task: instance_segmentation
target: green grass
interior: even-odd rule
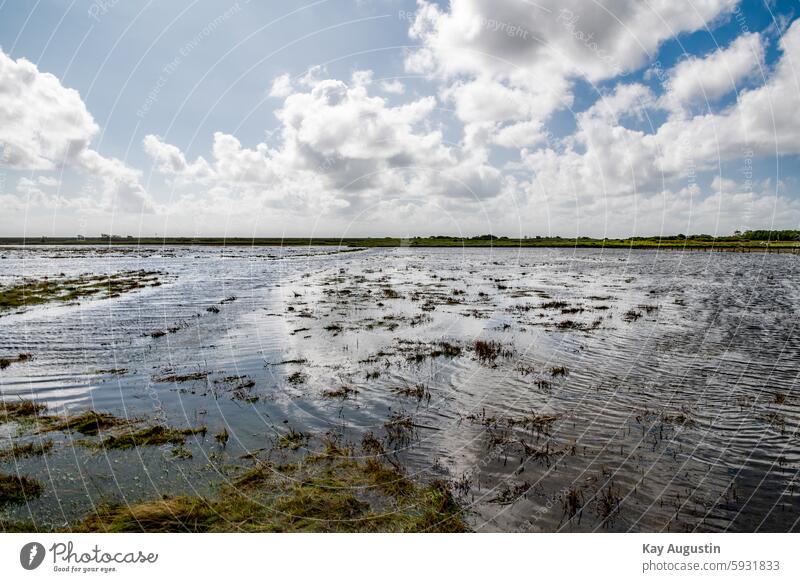
[[[454,499],[447,485],[439,481],[424,485],[414,483],[396,469],[374,460],[361,462],[335,446],[323,454],[306,456],[301,462],[280,466],[262,465],[243,474],[230,484],[223,486],[214,498],[180,496],[127,506],[105,506],[70,530],[79,532],[413,532],[463,532],[469,530],[462,518],[463,511]]]
[[[353,247],[561,247],[584,248],[640,248],[777,250],[789,248],[800,248],[796,231],[750,231],[740,234],[716,237],[703,234],[599,239],[587,237],[532,236],[527,238],[514,238],[485,235],[467,238],[447,236],[416,237],[405,239],[392,237],[376,238],[278,238],[272,237],[250,238],[236,237],[230,238],[214,237],[192,238],[187,237],[110,239],[95,238],[80,240],[73,238],[48,238],[44,239],[0,238],[0,244],[35,245],[43,244],[84,245],[200,246],[320,246],[351,247],[345,251],[357,250]]]
[[[128,421],[121,419],[107,413],[100,413],[90,410],[60,421],[53,421],[49,426],[45,427],[45,431],[60,431],[62,432],[75,431],[85,435],[94,436],[103,431],[116,427],[125,425]]]
[[[0,450],[0,460],[13,459],[18,459],[26,457],[43,455],[47,453],[53,448],[53,441],[43,441],[39,442],[22,444],[15,444],[9,449]]]
[[[0,473],[0,508],[10,505],[24,503],[33,498],[37,497],[42,493],[43,487],[39,482],[26,476],[8,475]]]
[[[15,309],[55,302],[69,302],[92,296],[104,298],[116,297],[127,292],[147,287],[160,285],[156,272],[141,271],[127,271],[110,275],[83,275],[79,277],[47,277],[39,279],[25,279],[16,284],[0,288],[0,310]]]
[[[8,401],[0,402],[0,423],[13,421],[17,422],[34,420],[38,418],[42,412],[46,410],[46,406],[41,404],[26,400]]]
[[[168,444],[183,445],[187,437],[196,434],[204,434],[208,431],[206,427],[179,429],[158,425],[135,430],[131,430],[121,434],[108,436],[99,443],[100,447],[107,449],[124,449],[142,446],[155,446]]]

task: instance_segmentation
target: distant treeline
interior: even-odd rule
[[[248,246],[301,246],[370,247],[579,247],[626,248],[719,249],[775,249],[779,247],[795,251],[800,250],[800,230],[749,230],[744,232],[737,231],[730,235],[717,236],[706,234],[679,234],[647,237],[607,238],[544,236],[538,235],[515,238],[486,234],[469,237],[441,235],[401,238],[396,237],[310,238],[178,237],[161,237],[103,236],[95,238],[82,236],[68,237],[44,237],[28,238],[0,237],[0,245],[86,245],[105,245]]]
[[[740,238],[747,240],[759,240],[782,241],[796,241],[800,240],[800,230],[749,230],[739,234]]]

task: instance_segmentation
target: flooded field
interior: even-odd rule
[[[800,332],[797,328],[800,272],[796,255],[553,249],[376,249],[339,252],[330,248],[141,248],[80,247],[0,247],[0,291],[25,286],[38,300],[27,304],[15,291],[0,312],[0,390],[6,403],[28,400],[47,406],[48,414],[68,418],[91,410],[133,422],[142,419],[183,432],[172,438],[114,446],[86,441],[85,434],[53,423],[47,433],[28,430],[8,414],[0,432],[0,473],[37,479],[42,489],[0,508],[3,518],[65,528],[107,503],[130,504],[176,495],[206,496],[259,463],[280,463],[327,444],[375,443],[372,449],[415,483],[447,482],[469,528],[479,531],[795,531],[800,530],[800,475]],[[32,454],[7,454],[14,446],[38,447]]]

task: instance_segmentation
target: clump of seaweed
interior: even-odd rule
[[[253,379],[246,375],[231,375],[220,378],[214,380],[214,386],[212,390],[212,395],[216,398],[225,393],[229,394],[233,400],[238,400],[252,403],[258,401],[258,396],[251,393],[252,388],[257,384]]]
[[[372,432],[367,432],[362,438],[362,448],[365,453],[377,456],[381,456],[385,454],[384,448],[379,439],[376,438]]]
[[[32,359],[32,354],[28,353],[20,353],[15,356],[4,357],[0,358],[0,369],[4,369],[15,363],[20,363],[28,361]]]
[[[539,414],[532,411],[528,414],[520,417],[504,416],[487,416],[485,410],[479,415],[472,413],[467,415],[466,419],[472,422],[478,423],[486,427],[493,427],[504,426],[509,428],[520,427],[526,428],[538,434],[548,434],[551,427],[559,418],[558,416],[549,414]]]
[[[455,358],[461,355],[462,351],[461,347],[456,344],[442,340],[435,343],[433,348],[430,353],[430,357],[435,358],[444,356],[443,357]]]
[[[622,316],[623,320],[627,322],[635,322],[643,316],[642,312],[634,309],[630,309]]]
[[[390,443],[396,443],[401,446],[407,445],[413,437],[415,427],[411,417],[401,412],[393,412],[388,421],[383,424],[387,434],[387,437]]]
[[[611,483],[600,491],[595,497],[595,511],[598,517],[602,522],[605,528],[611,525],[619,511],[622,498],[617,488]]]
[[[556,323],[556,328],[560,330],[593,331],[600,327],[602,323],[602,318],[598,318],[590,323],[585,323],[572,320],[563,320]]]
[[[60,422],[56,422],[45,429],[49,431],[75,431],[85,435],[93,436],[102,431],[127,424],[129,421],[119,418],[107,413],[102,413],[90,410],[74,416],[68,417]]]
[[[494,498],[489,499],[489,502],[504,505],[508,505],[512,504],[524,496],[531,489],[532,485],[526,482],[523,482],[513,486],[505,484],[503,486]]]
[[[554,415],[531,412],[527,415],[519,418],[510,417],[506,419],[506,424],[509,426],[522,426],[539,433],[547,434],[554,423],[558,420],[558,416]]]
[[[559,310],[563,309],[568,308],[569,304],[563,301],[559,301],[553,300],[555,301],[549,301],[541,304],[539,307],[543,309],[559,309]]]
[[[294,385],[306,383],[307,377],[303,372],[297,371],[289,375],[286,379],[287,382]]]
[[[535,373],[535,369],[534,366],[522,364],[516,366],[515,370],[523,376],[526,376]]]
[[[277,442],[278,447],[292,450],[296,450],[305,445],[310,437],[302,432],[290,428],[288,433],[280,436]]]
[[[513,356],[513,351],[496,341],[477,340],[474,344],[474,349],[479,362],[485,365],[492,365],[498,357],[502,357],[507,358]]]
[[[418,400],[424,400],[431,401],[431,395],[426,385],[420,383],[414,386],[410,386],[395,388],[392,390],[397,394],[415,398]]]
[[[226,427],[222,427],[224,428],[214,436],[215,440],[219,443],[224,447],[228,441],[230,436],[228,431]]]
[[[34,479],[23,475],[9,475],[0,473],[0,508],[10,505],[25,503],[31,499],[37,497],[42,493],[43,489],[42,485]]]
[[[358,390],[352,387],[346,385],[342,385],[337,388],[323,391],[322,395],[327,398],[334,398],[345,399],[358,394]]]
[[[191,451],[187,449],[184,445],[178,445],[172,449],[171,453],[174,458],[183,459],[192,459],[193,455]]]
[[[109,436],[102,440],[99,446],[106,449],[124,449],[142,446],[154,446],[170,444],[177,445],[183,445],[189,435],[206,435],[207,427],[177,429],[158,425],[127,432],[121,434]]]
[[[687,410],[683,410],[674,414],[662,413],[661,418],[662,422],[673,425],[687,426],[692,426],[696,423]]]
[[[0,460],[11,459],[17,459],[34,456],[40,456],[49,452],[53,447],[53,442],[49,440],[45,441],[22,444],[14,444],[10,449],[0,450]]]
[[[91,374],[100,375],[105,375],[120,376],[124,375],[128,373],[128,368],[111,368],[109,369],[102,369],[94,370]]]
[[[45,410],[47,406],[26,400],[19,400],[17,401],[4,401],[0,402],[0,422],[18,421],[35,419]]]
[[[170,374],[152,378],[154,382],[161,383],[180,383],[201,380],[207,378],[209,372],[201,371],[185,374]]]
[[[769,411],[760,417],[760,419],[766,422],[774,428],[778,429],[781,433],[785,432],[786,419],[784,415],[773,411]]]
[[[577,515],[579,524],[581,520],[584,501],[582,492],[574,487],[569,487],[567,490],[562,492],[559,496],[563,512],[562,517],[562,522],[565,516],[567,520],[571,520]]]

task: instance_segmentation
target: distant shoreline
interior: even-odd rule
[[[149,246],[274,247],[328,246],[354,248],[574,248],[642,249],[687,250],[740,252],[779,252],[800,254],[800,241],[778,241],[742,240],[731,237],[717,238],[681,238],[670,237],[660,238],[606,239],[531,238],[525,239],[496,238],[492,240],[481,238],[462,238],[439,237],[402,239],[398,238],[247,238],[240,237],[226,238],[192,238],[186,237],[150,238],[113,238],[37,237],[33,238],[3,237],[0,241],[0,245],[33,246],[53,245],[68,246],[98,245],[105,246]]]

